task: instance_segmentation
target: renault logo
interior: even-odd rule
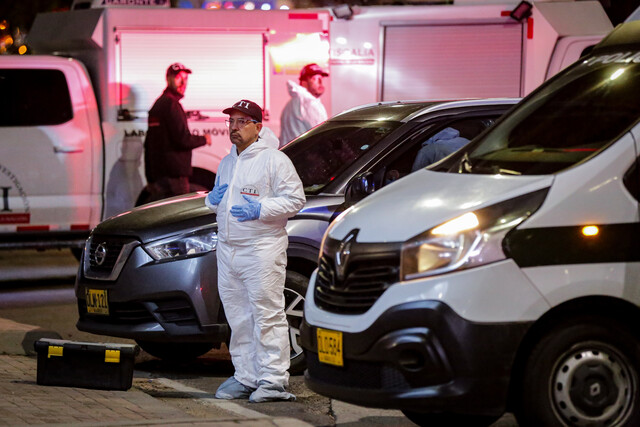
[[[107,254],[106,242],[103,242],[98,245],[95,251],[95,258],[96,264],[100,266],[105,262]]]
[[[357,229],[350,232],[340,243],[338,249],[335,254],[335,262],[337,277],[339,281],[343,281],[345,277],[346,267],[349,257],[351,253],[351,247],[357,236],[359,230]]]

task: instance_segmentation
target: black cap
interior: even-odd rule
[[[313,76],[314,75],[319,74],[325,77],[327,77],[329,74],[322,69],[321,67],[314,63],[310,63],[312,64],[308,64],[303,67],[300,73],[300,77],[299,78],[301,81]]]
[[[190,69],[186,68],[183,64],[179,63],[174,63],[167,68],[166,75],[167,77],[171,76],[175,76],[181,72],[182,71],[187,72],[185,73],[191,74],[192,72]]]
[[[254,102],[247,100],[240,100],[231,107],[224,109],[223,112],[225,114],[231,114],[235,110],[244,113],[248,115],[258,122],[262,122],[262,109]]]

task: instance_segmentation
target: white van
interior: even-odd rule
[[[416,172],[384,188],[349,209],[331,225],[324,236],[318,268],[313,274],[306,297],[302,335],[308,363],[307,385],[320,394],[360,405],[400,409],[418,425],[488,425],[507,411],[515,413],[520,426],[640,426],[640,95],[640,21],[620,25],[585,57],[533,92],[484,134],[438,164]]]

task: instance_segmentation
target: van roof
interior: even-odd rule
[[[634,50],[640,50],[640,21],[633,21],[621,24],[620,24],[599,43],[592,49],[592,54],[604,53],[614,51],[618,51],[627,49]]]

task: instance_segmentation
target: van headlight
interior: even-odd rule
[[[456,270],[465,269],[494,262],[506,258],[502,246],[505,235],[537,210],[546,196],[548,189],[544,189],[461,215],[413,237],[402,245],[401,256],[401,280],[408,280],[445,273]]]
[[[215,250],[218,242],[217,230],[217,226],[209,226],[201,228],[176,236],[149,243],[142,246],[147,253],[156,261],[172,259],[181,259],[204,254]]]

